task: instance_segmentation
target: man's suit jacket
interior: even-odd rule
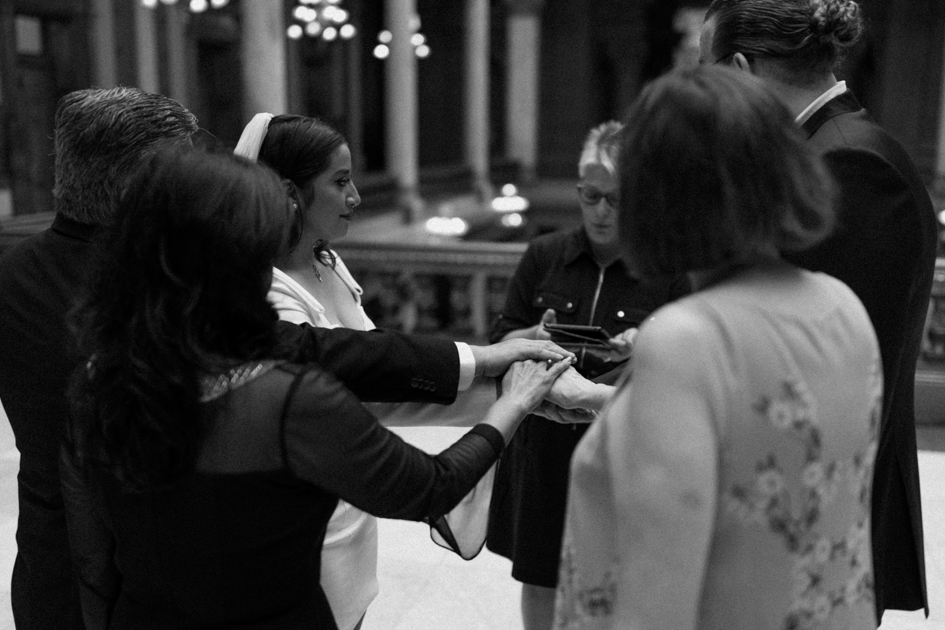
[[[867,114],[850,90],[829,101],[802,126],[837,184],[838,227],[834,235],[813,250],[787,257],[805,268],[828,273],[849,285],[866,307],[879,340],[883,366],[884,396],[872,495],[872,534],[877,613],[889,608],[912,610],[927,607],[919,481],[915,431],[914,396],[915,369],[931,290],[937,243],[937,223],[928,193],[906,151]]]
[[[72,351],[66,316],[83,285],[91,257],[94,228],[57,216],[51,228],[20,243],[0,260],[0,398],[10,421],[21,456],[18,483],[19,509],[16,558],[11,589],[13,611],[17,630],[82,628],[77,591],[74,583],[59,478],[59,449],[68,413],[66,387],[78,360]],[[316,362],[339,378],[363,401],[414,401],[448,403],[454,400],[459,377],[459,358],[453,342],[428,338],[413,338],[391,332],[312,328],[280,323],[281,355],[297,362]]]

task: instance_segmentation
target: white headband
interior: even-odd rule
[[[233,154],[247,158],[253,161],[257,161],[261,146],[267,134],[269,124],[274,115],[270,113],[257,113],[245,127],[237,144]]]

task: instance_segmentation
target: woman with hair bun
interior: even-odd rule
[[[787,256],[805,269],[827,272],[846,283],[864,303],[879,340],[885,384],[878,456],[872,494],[872,540],[875,569],[877,617],[887,608],[928,611],[915,428],[914,395],[915,370],[934,272],[937,226],[928,191],[905,149],[874,121],[835,72],[850,47],[861,37],[864,29],[860,6],[852,0],[714,0],[707,11],[701,39],[701,63],[724,63],[759,77],[780,96],[837,183],[838,226],[832,237],[809,251]]]

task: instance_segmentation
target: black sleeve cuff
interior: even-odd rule
[[[493,426],[481,423],[473,426],[469,433],[473,433],[479,435],[487,440],[492,446],[495,452],[496,457],[500,456],[505,447],[505,440],[501,433]]]

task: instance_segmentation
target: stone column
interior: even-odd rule
[[[143,6],[139,2],[135,2],[135,44],[137,64],[137,87],[147,92],[160,93],[160,77],[158,65],[158,43],[154,10]]]
[[[938,131],[938,139],[936,165],[936,176],[935,186],[938,193],[945,196],[945,56],[943,56],[941,87],[940,107]],[[945,42],[945,37],[942,41]]]
[[[168,96],[187,106],[189,99],[187,75],[189,43],[186,37],[186,28],[189,21],[190,13],[181,6],[168,13],[165,27],[167,67]]]
[[[286,29],[283,2],[251,0],[241,3],[242,14],[241,23],[242,76],[244,85],[244,123],[248,121],[257,112],[287,113]]]
[[[355,172],[363,172],[367,170],[366,158],[364,152],[363,130],[364,122],[362,99],[362,50],[358,38],[367,36],[362,33],[358,33],[357,38],[343,43],[345,50],[347,69],[347,114],[348,126],[346,134],[354,163]]]
[[[509,14],[507,25],[508,74],[506,99],[507,105],[506,123],[507,153],[509,157],[519,162],[522,170],[522,179],[527,182],[535,178],[538,148],[539,95],[541,29],[541,10],[545,0],[508,0]]]
[[[395,176],[399,191],[399,205],[403,211],[405,223],[416,223],[424,219],[424,205],[418,190],[418,121],[417,60],[410,39],[412,33],[411,20],[416,13],[416,0],[385,0],[387,30],[391,32],[390,54],[385,63],[386,160],[387,170]]]
[[[92,63],[92,78],[95,86],[106,88],[117,86],[118,78],[116,56],[114,11],[111,0],[92,0],[89,32]]]
[[[488,0],[466,0],[466,28],[465,117],[466,161],[472,172],[474,189],[481,201],[488,201],[493,194],[490,176],[490,79],[489,68],[490,46],[490,8]]]

